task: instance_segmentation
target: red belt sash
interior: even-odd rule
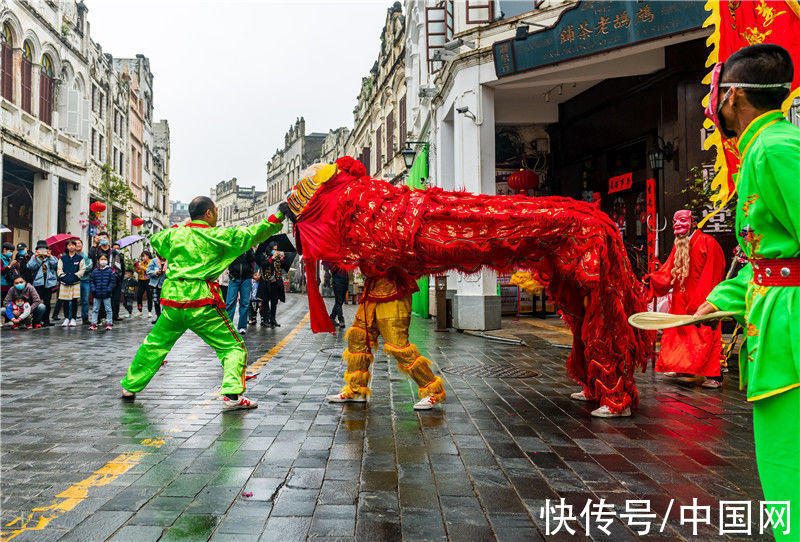
[[[221,295],[221,289],[218,282],[207,279],[193,279],[177,278],[176,280],[182,281],[193,280],[204,280],[208,285],[212,296],[195,300],[180,301],[161,298],[161,305],[173,308],[197,308],[209,305],[214,305],[222,309],[226,309],[226,304]]]
[[[793,286],[795,287],[800,286],[800,258],[784,258],[782,259],[757,259],[751,260],[753,271],[753,279],[754,283],[760,286],[775,286],[780,287]]]

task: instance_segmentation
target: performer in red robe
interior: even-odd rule
[[[693,314],[717,284],[723,280],[725,272],[725,257],[717,240],[697,229],[690,210],[681,210],[674,213],[673,228],[676,237],[675,244],[665,264],[657,271],[645,277],[645,282],[649,281],[650,297],[664,296],[672,289],[672,302],[669,314]],[[722,350],[720,325],[713,326],[686,326],[664,330],[655,370],[664,373],[685,373],[706,377],[702,387],[715,388],[719,386],[721,350]]]

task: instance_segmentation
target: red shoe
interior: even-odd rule
[[[34,324],[33,327],[37,329],[42,327],[42,325],[40,324]]]
[[[18,324],[12,324],[11,329],[16,329],[18,328]]]
[[[32,324],[28,324],[24,327],[26,327],[26,329],[32,329],[33,327],[33,325]]]

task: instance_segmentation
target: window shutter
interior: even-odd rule
[[[39,111],[39,117],[41,121],[49,125],[52,125],[52,102],[53,82],[52,78],[46,75],[42,72],[40,75]],[[77,133],[77,128],[73,133]]]
[[[377,174],[381,168],[383,164],[382,151],[382,126],[378,126],[376,133],[376,164],[375,173]]]
[[[438,71],[442,68],[443,62],[433,60],[434,54],[438,51],[442,51],[446,38],[446,10],[444,6],[426,7],[426,29],[427,51],[427,60],[429,64],[429,72],[434,73]]]
[[[90,114],[89,109],[90,105],[88,99],[81,99],[80,124],[80,129],[79,133],[81,139],[85,139],[88,137],[88,133],[90,125]],[[103,158],[101,155],[101,160]]]
[[[2,45],[2,57],[0,60],[2,63],[2,74],[0,75],[2,91],[2,97],[9,101],[13,101],[13,54],[11,46],[3,40]]]
[[[79,96],[77,90],[68,90],[67,113],[67,126],[65,131],[69,134],[77,136],[80,127],[79,108]],[[43,75],[42,80],[46,79]]]
[[[406,98],[405,94],[401,99],[399,103],[399,147],[400,149],[404,148],[406,141],[407,137]]]
[[[32,63],[28,60],[23,58],[22,63],[22,74],[21,78],[22,88],[22,98],[21,103],[23,110],[32,115]]]
[[[395,153],[394,148],[394,111],[391,111],[386,118],[386,147],[387,161],[389,161],[393,158]]]
[[[466,20],[467,24],[484,24],[491,23],[494,19],[494,0],[481,0],[477,1],[473,0],[466,0]]]

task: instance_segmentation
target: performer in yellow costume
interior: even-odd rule
[[[443,402],[446,396],[441,378],[432,373],[429,359],[421,355],[417,347],[409,341],[409,328],[413,293],[418,290],[416,283],[403,269],[393,268],[387,274],[361,268],[366,277],[364,293],[356,313],[354,323],[347,333],[348,347],[342,355],[348,366],[344,376],[346,383],[339,394],[327,396],[331,403],[364,402],[371,393],[369,386],[371,376],[370,367],[374,359],[372,349],[377,343],[378,334],[385,340],[384,350],[397,360],[399,369],[410,376],[417,383],[420,401],[413,406],[417,410],[431,409],[436,403]]]

